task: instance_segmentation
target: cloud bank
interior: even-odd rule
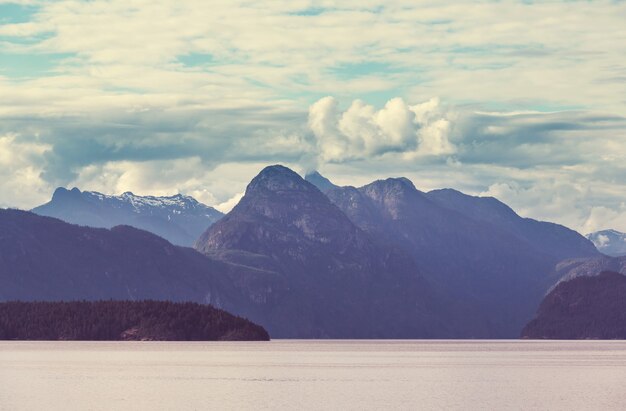
[[[46,200],[58,184],[112,193],[172,194],[179,191],[227,209],[257,171],[268,163],[284,163],[304,171],[316,167],[341,184],[359,184],[390,175],[405,175],[423,190],[451,186],[471,193],[498,196],[524,215],[561,222],[583,232],[607,227],[625,231],[626,96],[625,2],[516,2],[344,1],[342,5],[279,0],[256,5],[248,2],[160,1],[0,1],[0,206],[32,207]]]

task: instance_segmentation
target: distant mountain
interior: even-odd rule
[[[520,217],[507,205],[492,197],[481,197],[471,196],[452,189],[442,189],[428,192],[426,196],[438,204],[449,209],[460,213],[476,221],[491,224],[499,229],[506,231],[526,241],[542,252],[549,254],[559,260],[578,257],[593,257],[599,255],[591,242],[575,231],[558,224]]]
[[[317,187],[320,191],[325,192],[328,190],[338,187],[325,177],[321,175],[318,171],[314,171],[305,175],[305,180],[310,183]]]
[[[626,234],[615,230],[602,230],[587,235],[588,239],[593,242],[597,249],[604,254],[615,257],[620,256],[626,256]]]
[[[233,286],[232,276],[239,278],[245,277],[247,270],[210,259],[190,248],[178,247],[151,233],[127,226],[118,226],[110,230],[72,225],[57,219],[46,217],[23,211],[0,209],[0,301],[22,300],[30,301],[91,300],[141,300],[148,299],[178,301],[192,301],[209,304],[229,310],[236,308],[238,314],[245,314],[250,307],[244,286]]]
[[[196,240],[195,250],[175,246],[160,237],[129,226],[117,226],[109,230],[70,225],[59,220],[13,210],[0,210],[0,300],[149,299],[210,303],[263,325],[275,338],[513,338],[532,317],[546,292],[563,277],[598,274],[598,268],[621,271],[621,260],[601,255],[582,235],[558,225],[522,218],[501,202],[491,198],[472,197],[450,189],[422,193],[406,178],[379,180],[359,188],[337,186],[318,174],[308,176],[309,182],[284,166],[269,166],[249,183],[244,196],[231,212],[212,225]],[[78,219],[95,216],[159,216],[161,223],[183,209],[183,196],[165,198],[174,203],[170,209],[163,198],[139,198],[130,194],[116,197],[60,189],[44,210],[58,207]],[[169,209],[163,216],[154,210]]]
[[[603,272],[593,277],[580,277],[560,283],[546,296],[538,310],[537,317],[527,324],[520,335],[524,338],[546,339],[626,339],[626,276],[613,272]]]
[[[224,215],[211,207],[205,205],[188,196],[176,195],[167,197],[139,196],[127,192],[119,196],[104,195],[100,193],[86,191],[82,192],[76,188],[69,190],[59,187],[54,193],[51,201],[32,210],[36,214],[58,218],[70,223],[93,227],[110,228],[119,225],[128,225],[149,231],[160,236],[177,245],[191,246],[204,230]]]
[[[566,256],[588,256],[599,255],[592,244],[579,234],[562,226],[520,218],[511,209],[494,199],[485,199],[467,196],[452,189],[426,193],[417,190],[411,181],[405,178],[391,178],[377,181],[362,187],[340,187],[328,190],[326,194],[355,224],[381,243],[396,245],[411,255],[419,269],[434,286],[455,298],[473,305],[491,324],[491,337],[514,337],[533,314],[542,297],[551,284],[549,274],[560,259]],[[551,244],[550,239],[559,242]]]
[[[269,336],[263,328],[246,320],[210,306],[193,303],[176,303],[165,301],[74,301],[72,302],[12,302],[0,303],[0,340],[103,340],[114,341],[118,340],[163,341],[200,341],[235,340],[244,341],[269,340]]]
[[[252,180],[239,204],[229,213],[205,232],[197,242],[196,248],[211,257],[218,255],[232,263],[260,267],[274,273],[275,278],[265,283],[266,293],[260,297],[266,306],[266,320],[260,322],[276,337],[323,338],[421,338],[454,336],[454,324],[448,320],[450,308],[441,303],[426,281],[421,277],[410,257],[394,247],[383,246],[373,241],[370,236],[356,226],[317,188],[289,169],[281,166],[269,166]]]

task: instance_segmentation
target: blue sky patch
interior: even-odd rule
[[[37,54],[7,53],[0,51],[0,75],[15,78],[29,78],[50,75],[59,64],[63,60],[72,56],[70,53]]]
[[[330,73],[341,79],[345,79],[356,78],[369,75],[386,74],[397,72],[401,71],[400,70],[388,63],[377,62],[373,61],[363,61],[365,62],[351,63],[344,63],[329,69]]]
[[[305,9],[295,12],[289,13],[289,15],[306,16],[316,16],[322,14],[328,10],[326,8],[316,7],[311,7],[306,9]]]
[[[36,6],[30,5],[22,5],[9,3],[7,4],[0,4],[0,24],[9,24],[22,23],[27,22],[31,20],[33,15],[40,9]]]
[[[216,63],[214,58],[212,54],[206,53],[190,53],[190,54],[178,56],[177,60],[185,66],[188,67],[200,67],[214,64]]]

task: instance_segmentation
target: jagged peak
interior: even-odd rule
[[[58,187],[54,192],[52,198],[54,200],[58,200],[73,195],[79,195],[82,193],[81,192],[78,188],[74,187],[70,190],[69,190],[64,187]]]
[[[130,191],[127,191],[119,195],[111,195],[105,194],[95,191],[80,191],[77,187],[70,190],[60,187],[55,190],[51,201],[75,201],[81,199],[93,202],[121,202],[129,204],[136,208],[147,207],[158,207],[191,208],[201,207],[211,209],[219,213],[219,212],[211,207],[200,202],[191,196],[185,195],[180,193],[168,196],[153,196],[149,195],[145,196],[137,195]]]

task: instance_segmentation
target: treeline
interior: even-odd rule
[[[269,335],[264,328],[249,321],[208,305],[148,300],[144,301],[114,301],[32,302],[8,302],[0,303],[0,340],[109,340],[207,341],[226,340],[269,340]]]

